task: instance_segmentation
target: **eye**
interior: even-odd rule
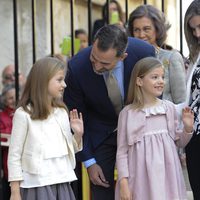
[[[144,27],[143,31],[144,29],[144,32],[149,32],[151,29],[151,27]]]
[[[133,32],[137,33],[141,31],[140,30],[139,28],[135,28],[134,27]]]
[[[57,79],[58,82],[62,82],[64,80],[61,76],[61,78]]]
[[[155,75],[151,77],[154,79],[157,79],[158,77],[159,76]]]

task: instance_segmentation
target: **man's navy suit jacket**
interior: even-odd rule
[[[107,90],[103,76],[98,74],[94,73],[90,59],[90,55],[92,47],[90,46],[80,52],[71,59],[68,63],[68,71],[66,77],[66,82],[67,86],[64,93],[64,101],[69,109],[77,108],[80,113],[81,111],[83,115],[84,125],[84,145],[83,151],[79,153],[79,157],[81,161],[87,160],[93,157],[93,150],[101,144],[113,131],[117,127],[118,117],[115,112],[114,108],[108,96]],[[126,51],[128,54],[127,58],[124,61],[124,101],[126,100],[128,87],[130,78],[131,72],[134,66],[137,61],[144,57],[151,56],[155,56],[155,51],[154,47],[143,41],[135,38],[128,38],[128,46]]]

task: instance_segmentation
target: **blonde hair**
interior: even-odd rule
[[[162,64],[157,58],[153,57],[147,57],[138,61],[135,65],[132,71],[130,80],[129,85],[127,99],[126,104],[132,104],[134,109],[140,109],[144,107],[144,98],[141,89],[137,84],[137,79],[138,77],[142,78],[151,71],[156,68],[161,67],[162,67]]]
[[[38,119],[42,120],[47,118],[51,111],[48,104],[47,105],[48,99],[48,85],[50,80],[58,71],[63,70],[66,68],[66,64],[59,59],[50,57],[46,57],[36,61],[36,62],[31,69],[29,73],[25,87],[21,98],[18,104],[18,107],[22,106],[25,111],[29,113],[32,119]],[[52,99],[51,103],[52,107],[58,107],[63,108],[67,110],[66,106],[65,105],[62,100],[63,99]]]

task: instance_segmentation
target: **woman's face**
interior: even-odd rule
[[[143,40],[146,41],[155,46],[157,46],[156,41],[156,30],[154,25],[151,19],[150,19],[146,17],[142,17],[134,20],[132,24],[133,26],[132,35],[135,37]]]
[[[10,89],[5,95],[5,105],[10,108],[14,109],[15,108],[16,98],[15,93],[15,89],[13,88],[14,89]]]
[[[200,43],[200,15],[195,15],[197,16],[193,16],[189,21],[189,25],[192,30],[193,35],[197,38],[199,45]]]
[[[113,2],[109,4],[109,12],[112,12],[110,13],[114,12],[118,12],[118,10],[117,5]]]

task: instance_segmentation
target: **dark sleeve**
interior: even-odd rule
[[[76,109],[83,114],[84,126],[83,145],[83,150],[77,154],[79,160],[84,161],[89,159],[93,157],[91,148],[91,144],[90,139],[88,133],[85,128],[86,126],[87,119],[87,115],[86,108],[84,100],[84,95],[79,84],[77,75],[78,73],[74,67],[73,69],[73,63],[69,62],[68,65],[68,71],[65,80],[67,86],[64,92],[64,101],[67,106],[69,110]]]

